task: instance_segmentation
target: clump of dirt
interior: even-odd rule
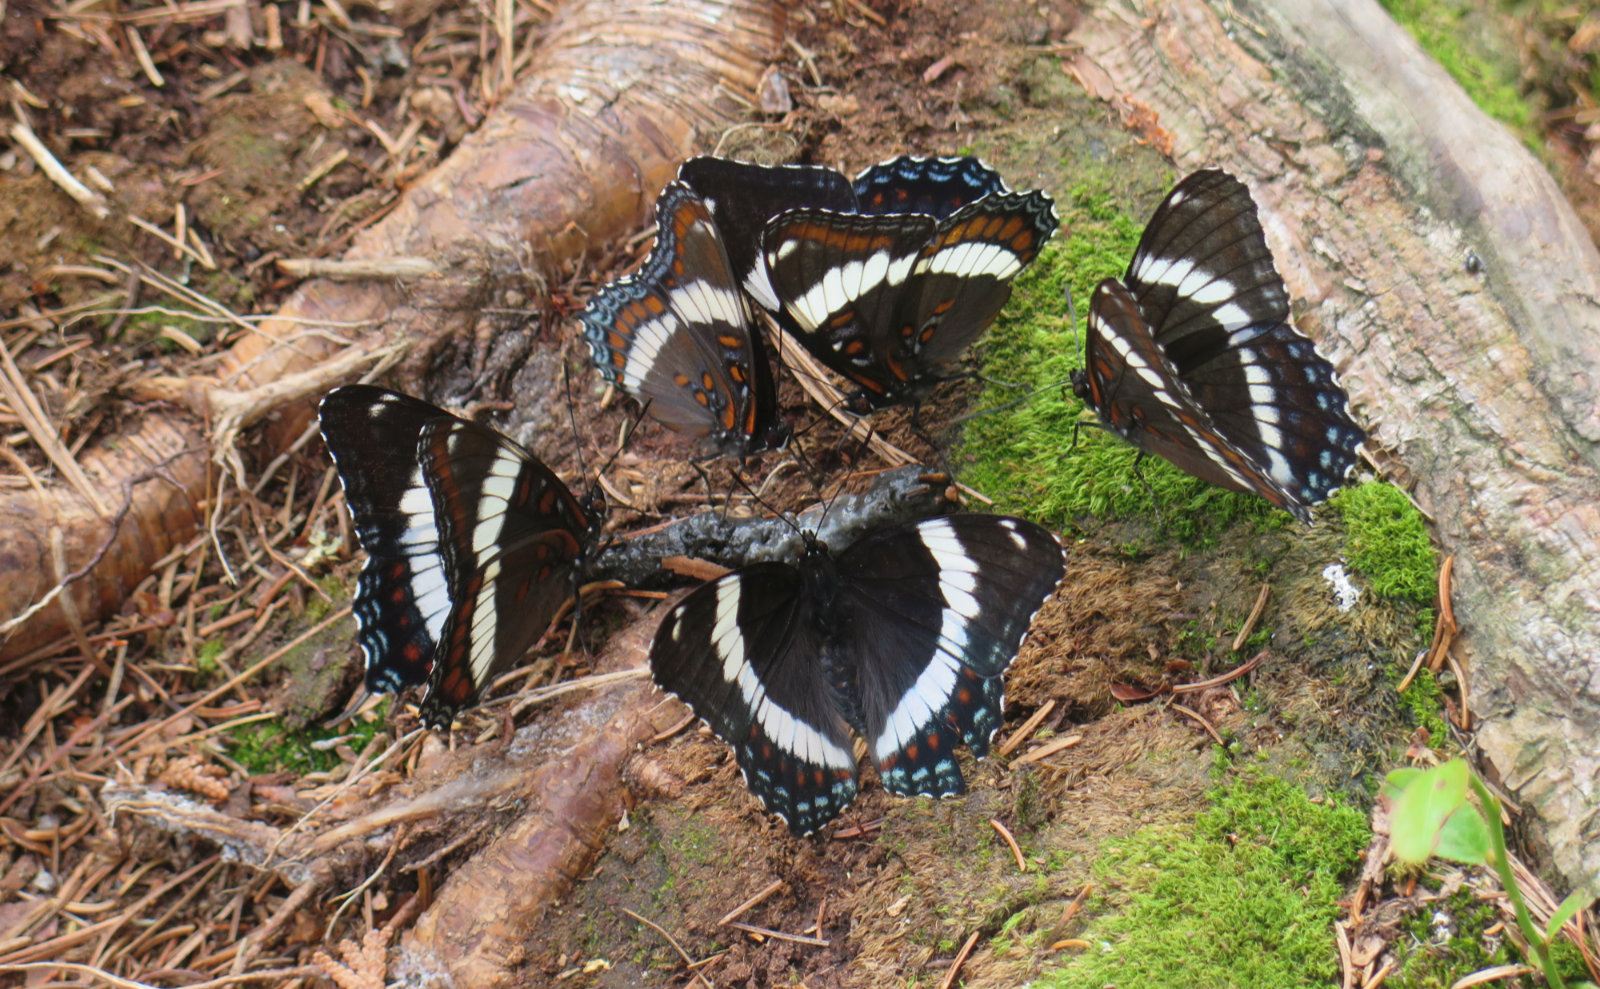
[[[1077,721],[1093,720],[1110,712],[1116,706],[1109,689],[1113,683],[1141,683],[1159,670],[1158,658],[1170,655],[1178,634],[1175,626],[1188,617],[1179,610],[1179,588],[1164,566],[1138,562],[1117,551],[1085,544],[1069,545],[1065,573],[1060,589],[1036,616],[1031,633],[1007,677],[1007,704],[1032,710],[1055,698],[1063,715]]]

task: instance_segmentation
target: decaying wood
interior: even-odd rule
[[[548,27],[530,74],[448,161],[411,187],[393,212],[356,239],[346,261],[422,257],[434,263],[437,273],[411,281],[311,281],[227,354],[214,377],[147,382],[139,397],[182,404],[211,425],[216,408],[249,408],[259,417],[274,409],[252,405],[260,390],[357,348],[371,351],[494,326],[473,302],[486,283],[514,280],[532,296],[574,259],[643,224],[656,193],[683,159],[744,112],[780,42],[781,10],[772,0],[693,0],[669,5],[643,0],[578,0],[562,6]],[[0,494],[0,569],[21,578],[0,583],[0,620],[20,614],[112,538],[102,563],[0,644],[0,657],[19,656],[68,632],[68,608],[86,622],[113,610],[162,556],[197,532],[206,517],[212,448],[197,425],[158,410],[80,457],[85,470],[115,502],[124,482],[165,463],[163,478],[143,481],[120,531],[60,484]],[[299,394],[275,393],[278,444],[286,445],[303,433],[315,395],[337,380],[307,375]],[[52,537],[65,546],[64,568],[53,566]]]
[[[1370,0],[1265,0],[1261,3],[1115,0],[1089,13],[1075,33],[1084,48],[1072,72],[1092,93],[1117,105],[1186,168],[1221,163],[1251,182],[1280,268],[1301,308],[1300,322],[1338,362],[1358,410],[1409,471],[1415,497],[1436,522],[1438,538],[1455,556],[1455,610],[1473,679],[1483,754],[1542,823],[1555,865],[1575,884],[1600,876],[1600,832],[1593,824],[1600,798],[1600,407],[1600,256],[1545,170],[1514,138],[1476,109],[1462,91]],[[1484,275],[1466,262],[1469,250],[1482,259]]]
[[[526,944],[544,912],[566,894],[574,881],[587,872],[604,847],[605,833],[619,821],[625,808],[621,786],[623,764],[629,754],[652,737],[659,728],[651,716],[665,698],[649,684],[640,682],[609,691],[545,730],[546,738],[572,739],[527,774],[529,791],[538,794],[538,803],[467,864],[452,872],[436,899],[402,940],[402,964],[421,972],[448,971],[456,985],[494,987],[514,984]],[[654,611],[611,640],[597,672],[644,666],[660,614]],[[675,719],[680,706],[673,702],[668,720]]]

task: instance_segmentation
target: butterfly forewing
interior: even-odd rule
[[[1034,614],[1054,589],[1063,572],[1061,547],[1047,531],[1025,520],[977,514],[960,514],[880,531],[853,544],[838,560],[839,581],[855,603],[854,620],[865,632],[836,642],[840,665],[857,669],[864,736],[887,789],[902,794],[948,795],[965,789],[954,755],[955,742],[964,742],[981,758],[1001,723],[1004,673],[1017,652]]]
[[[979,159],[970,156],[938,158],[913,156],[901,156],[875,164],[858,174],[852,184],[859,213],[925,213],[941,220],[964,206],[990,194],[1008,191],[1006,184],[997,172]]]
[[[1058,225],[1051,201],[1042,192],[993,194],[961,209],[941,224],[935,237],[923,247],[913,271],[913,288],[908,290],[896,318],[901,330],[899,360],[921,366],[937,366],[951,363],[986,329],[1009,298],[1012,279],[1033,260]]]
[[[891,389],[910,380],[914,370],[894,358],[901,336],[895,322],[906,281],[921,249],[938,227],[933,217],[921,214],[865,215],[807,209],[785,212],[768,224],[764,239],[767,268],[783,307],[780,318],[818,358],[839,373],[857,382],[876,406]]]
[[[779,814],[796,834],[807,834],[833,818],[855,797],[856,765],[845,710],[828,678],[820,674],[821,638],[811,600],[803,594],[801,572],[785,564],[762,564],[745,568],[698,588],[666,615],[651,648],[651,666],[656,683],[688,704],[734,750],[746,782],[769,812]]]
[[[439,542],[432,503],[416,455],[423,427],[446,413],[427,403],[370,386],[349,386],[331,391],[320,405],[319,418],[326,445],[333,458],[354,520],[356,536],[368,558],[361,572],[352,609],[358,625],[358,641],[364,654],[366,687],[375,692],[396,692],[428,682],[450,604],[445,561]]]
[[[673,183],[664,190],[657,204],[658,226],[656,246],[639,273],[606,286],[591,300],[581,316],[597,368],[607,380],[649,405],[650,414],[674,430],[706,439],[721,453],[738,456],[783,446],[789,435],[777,415],[775,387],[764,350],[754,330],[752,310],[737,282],[719,232],[704,201],[683,183]]]
[[[440,636],[440,660],[423,707],[424,719],[434,725],[446,724],[456,711],[472,702],[498,669],[518,659],[538,638],[575,590],[574,580],[593,541],[596,521],[554,473],[520,446],[483,425],[452,417],[425,425],[418,454],[423,476],[427,478],[451,583],[452,608]]]
[[[762,230],[769,219],[788,209],[808,207],[851,212],[855,206],[855,195],[847,178],[835,170],[820,166],[796,165],[767,166],[702,155],[685,161],[678,171],[678,179],[693,189],[705,202],[719,228],[736,281],[764,308],[777,311],[779,306],[760,256]]]

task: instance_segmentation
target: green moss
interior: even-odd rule
[[[1303,791],[1280,778],[1250,769],[1230,779],[1211,793],[1212,807],[1197,816],[1193,828],[1149,827],[1106,850],[1096,870],[1111,900],[1121,900],[1122,909],[1098,922],[1085,936],[1100,947],[1041,977],[1035,985],[1052,989],[1097,989],[1108,984],[1132,986],[1183,986],[1187,989],[1281,989],[1337,983],[1338,957],[1331,926],[1338,914],[1343,879],[1354,871],[1370,835],[1361,812],[1333,801],[1313,803]]]
[[[312,747],[313,742],[353,735],[346,743],[357,752],[364,749],[383,724],[380,707],[378,716],[347,730],[334,730],[315,727],[293,731],[276,721],[265,721],[246,724],[231,731],[227,737],[230,747],[230,756],[254,775],[289,770],[299,774],[330,771],[341,761],[333,750],[322,751]]]
[[[1349,563],[1368,578],[1370,589],[1378,595],[1425,604],[1431,603],[1436,593],[1438,560],[1421,514],[1401,491],[1386,483],[1371,482],[1339,491],[1330,501],[1343,517],[1347,530],[1346,556]]]
[[[1497,906],[1493,902],[1477,900],[1470,890],[1465,890],[1408,916],[1403,923],[1404,933],[1390,942],[1398,964],[1386,983],[1396,989],[1446,989],[1462,977],[1487,967],[1520,961],[1503,939],[1484,939],[1481,933],[1499,921]]]
[[[1520,90],[1520,71],[1514,52],[1502,49],[1495,41],[1489,19],[1493,16],[1493,5],[1462,0],[1380,0],[1385,9],[1411,34],[1421,47],[1453,77],[1479,108],[1513,132],[1528,147],[1539,154],[1541,143],[1535,112]]]
[[[225,650],[224,642],[220,638],[209,640],[202,643],[198,652],[195,663],[197,671],[203,675],[208,676],[215,673],[219,669],[218,658]]]
[[[1273,510],[1261,499],[1222,490],[1199,480],[1155,457],[1140,459],[1136,448],[1099,428],[1070,389],[1069,373],[1082,367],[1081,327],[1068,325],[1065,289],[1069,286],[1081,318],[1099,281],[1123,274],[1137,244],[1143,225],[1112,192],[1111,178],[1071,187],[1057,202],[1062,231],[1015,281],[1011,299],[978,348],[985,379],[991,382],[977,402],[977,408],[998,410],[974,418],[967,426],[960,451],[963,481],[997,498],[997,510],[1025,514],[1051,527],[1066,528],[1095,519],[1151,518],[1155,507],[1173,534],[1186,543],[1201,542],[1240,518],[1266,518]]]

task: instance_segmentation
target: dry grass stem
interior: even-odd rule
[[[980,931],[974,930],[965,941],[940,984],[939,989],[952,989],[962,967],[973,950],[980,935]]]
[[[673,935],[657,924],[624,907],[621,911],[630,917],[654,930],[663,936],[682,958],[694,981],[703,983],[711,989],[715,988],[710,980],[697,971],[697,967],[700,963],[695,962]]]
[[[100,498],[98,490],[62,442],[54,426],[34,395],[4,340],[0,337],[0,392],[13,412],[22,419],[25,430],[60,473],[99,516],[106,517],[111,511]]]
[[[1254,630],[1270,598],[1271,588],[1269,584],[1263,584],[1251,611],[1232,643],[1232,651],[1237,652],[1241,650]]]
[[[1017,842],[1012,834],[998,819],[990,818],[989,823],[1006,844],[1012,853],[1017,864],[1019,872],[1027,873],[1027,863]]]
[[[758,938],[770,938],[821,947],[827,947],[832,943],[822,938],[785,932],[737,921],[731,921],[724,926],[739,930]]]
[[[52,181],[71,197],[98,219],[103,220],[110,216],[110,208],[104,196],[90,189],[80,181],[50,152],[25,121],[19,119],[9,130],[10,137],[29,154]]]
[[[1057,700],[1050,698],[1040,707],[997,749],[997,756],[1002,758],[1010,755],[1015,749],[1028,740],[1055,708]]]
[[[770,897],[784,886],[784,880],[773,880],[767,886],[723,916],[718,922],[718,926],[726,926]]]

